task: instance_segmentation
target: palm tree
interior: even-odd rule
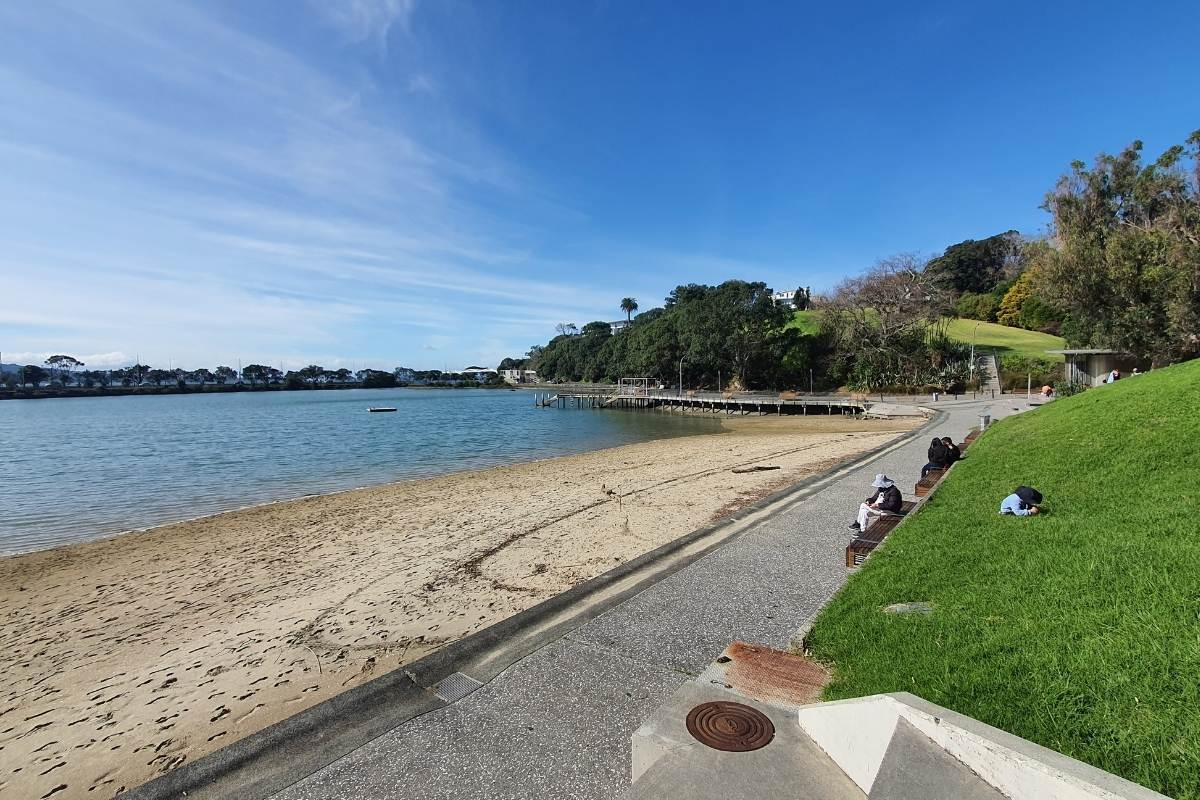
[[[627,297],[621,300],[620,307],[627,315],[627,321],[631,320],[632,313],[638,310],[639,306],[635,298]]]

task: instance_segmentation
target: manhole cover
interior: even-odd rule
[[[686,727],[693,737],[704,744],[718,750],[736,752],[745,752],[758,749],[770,743],[774,735],[774,727],[769,718],[755,709],[740,703],[717,701],[698,705],[690,711],[686,719]]]

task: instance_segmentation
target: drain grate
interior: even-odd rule
[[[460,672],[455,672],[442,680],[435,688],[435,693],[438,698],[448,703],[453,703],[465,697],[483,685],[482,683]]]
[[[775,729],[769,718],[754,708],[738,703],[723,701],[717,701],[698,705],[690,711],[686,719],[686,727],[690,734],[701,743],[718,750],[733,752],[746,752],[756,750],[769,744],[774,737]]]

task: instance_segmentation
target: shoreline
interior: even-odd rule
[[[523,610],[817,472],[901,435],[916,423],[794,417],[725,419],[722,432],[654,440],[602,450],[258,505],[104,539],[0,559],[0,744],[22,771],[0,777],[0,787],[37,797],[64,783],[58,797],[108,797],[147,780]],[[776,470],[736,474],[730,469],[747,464],[778,466]]]
[[[89,538],[50,546],[11,552],[0,552],[0,566],[6,560],[119,539],[128,536],[152,533],[164,528],[213,519],[233,514],[315,498],[334,497],[356,492],[383,489],[421,481],[449,478],[462,474],[483,472],[528,464],[539,464],[550,461],[605,452],[635,445],[700,436],[714,436],[730,432],[725,426],[726,421],[737,424],[737,417],[732,420],[712,420],[721,423],[721,429],[709,432],[690,432],[654,438],[632,444],[620,444],[596,449],[500,463],[484,467],[469,467],[431,474],[420,475],[377,483],[369,483],[345,488],[314,492],[253,502],[232,508],[179,518],[150,525],[97,534]],[[421,389],[446,387],[401,387]],[[698,414],[698,418],[711,419]]]

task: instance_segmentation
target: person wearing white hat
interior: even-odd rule
[[[869,520],[872,516],[880,516],[884,513],[898,513],[902,506],[902,495],[892,480],[884,474],[877,474],[872,485],[877,491],[860,505],[857,520],[849,526],[853,530],[861,531],[867,527]]]

